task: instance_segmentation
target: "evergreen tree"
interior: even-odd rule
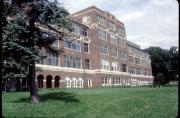
[[[38,98],[37,89],[35,81],[35,62],[39,60],[43,56],[39,54],[42,49],[46,50],[48,53],[57,54],[58,50],[51,45],[57,40],[61,40],[64,34],[63,29],[71,30],[71,21],[68,17],[69,13],[64,9],[64,7],[59,5],[56,0],[52,2],[45,0],[12,0],[4,2],[3,11],[4,16],[6,20],[1,24],[5,25],[3,27],[3,65],[4,63],[3,70],[4,78],[9,78],[9,75],[22,74],[17,77],[24,77],[23,74],[26,75],[25,71],[29,72],[28,73],[28,79],[30,83],[30,97],[32,103],[38,103]],[[15,73],[14,68],[19,69],[19,73]],[[41,26],[42,27],[46,27],[44,28],[49,30],[48,31],[42,30]],[[8,68],[12,68],[9,71]],[[53,34],[50,32],[54,32]]]

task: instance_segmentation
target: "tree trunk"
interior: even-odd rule
[[[39,103],[39,100],[37,92],[37,88],[35,78],[35,62],[33,61],[29,66],[29,74],[30,88],[30,93],[31,103],[35,104]]]

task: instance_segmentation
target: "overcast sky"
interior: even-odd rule
[[[178,46],[178,41],[179,43],[178,36],[179,23],[178,18],[179,20],[178,2],[175,1],[177,0],[59,0],[59,2],[64,4],[65,8],[71,13],[73,13],[93,5],[103,10],[113,14],[116,18],[125,24],[126,32],[127,36],[127,40],[129,40],[140,45],[142,49],[143,48],[147,48],[150,46],[158,46],[162,48],[169,49],[171,45],[172,46]]]

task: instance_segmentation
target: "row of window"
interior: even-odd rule
[[[68,88],[83,88],[83,86],[84,82],[82,78],[76,79],[74,76],[73,79],[71,79],[68,77],[66,77],[65,82],[65,87]]]
[[[126,51],[124,50],[119,50],[118,52],[118,49],[112,48],[110,48],[111,54],[111,56],[116,57],[118,57],[118,54],[121,59],[126,59],[127,57]],[[104,54],[108,54],[108,46],[105,45],[101,43],[99,46],[100,53]]]
[[[128,59],[129,63],[134,64],[142,65],[146,67],[150,67],[151,65],[151,63],[144,60],[140,60],[139,58],[135,58],[131,56],[128,56]]]
[[[129,67],[128,70],[128,71],[130,74],[143,75],[147,75],[151,76],[152,75],[151,71],[143,70],[140,68]]]
[[[111,21],[110,20],[108,26],[111,30],[116,31],[124,35],[125,35],[125,28],[121,26],[116,26],[115,23],[114,23]],[[106,19],[101,16],[97,16],[98,22],[99,25],[106,26]]]
[[[150,60],[150,58],[148,54],[138,49],[134,48],[130,46],[128,46],[128,52],[133,54],[137,56],[139,56],[145,59]]]
[[[80,57],[77,57],[64,55],[64,67],[75,68],[81,68],[81,62]],[[47,58],[42,59],[36,63],[48,65],[59,66],[60,64],[59,65],[60,59],[59,60],[58,55],[55,56],[51,54],[45,53],[44,52],[44,56],[47,56]],[[85,69],[90,69],[90,63],[89,59],[85,59],[84,62],[85,63],[84,66]]]
[[[68,77],[66,77],[65,82],[65,87],[68,88],[83,88],[84,86],[84,80],[82,78],[78,78],[78,79],[74,77],[72,79]],[[88,78],[87,79],[87,87],[92,87],[92,79]]]
[[[110,84],[115,85],[130,85],[130,79],[129,78],[121,77],[117,78],[119,77],[113,77],[112,79],[107,77],[107,76],[103,77],[102,78],[102,85],[112,85]]]
[[[151,83],[153,82],[150,80],[143,80],[131,79],[124,77],[117,77],[109,78],[106,76],[104,77],[102,77],[102,86],[109,85],[147,85]]]
[[[124,64],[122,64],[119,66],[118,62],[116,62],[112,61],[111,66],[111,70],[110,68],[110,64],[108,60],[104,59],[100,59],[100,68],[106,70],[117,71],[126,72],[127,68],[128,67]],[[121,65],[121,69],[120,67]]]
[[[120,47],[125,47],[126,45],[126,44],[125,40],[121,37],[116,37],[115,35],[111,34],[109,34],[109,38],[111,43],[114,44],[122,46]],[[108,41],[106,40],[108,39],[106,31],[102,30],[103,29],[98,29],[98,38],[104,40]]]
[[[64,47],[70,49],[77,51],[81,51],[81,46],[80,41],[74,39],[68,38],[66,37],[64,40]],[[85,52],[89,52],[89,44],[84,42],[83,45],[83,51]]]

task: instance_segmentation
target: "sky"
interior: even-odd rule
[[[131,41],[141,46],[142,49],[147,48],[151,46],[158,46],[164,49],[169,49],[171,45],[172,46],[178,46],[179,38],[178,34],[179,30],[179,6],[177,1],[175,0],[59,0],[59,3],[62,3],[67,10],[71,13],[74,13],[81,10],[93,5],[97,7],[114,15],[117,19],[125,24],[125,28],[126,32],[127,40]]]

